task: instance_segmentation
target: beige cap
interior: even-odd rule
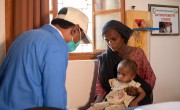
[[[88,18],[84,13],[77,9],[72,7],[63,7],[58,13],[57,17],[56,18],[64,19],[65,20],[70,22],[74,24],[78,24],[79,25],[82,30],[83,28],[84,34],[85,32],[85,37],[84,37],[81,39],[83,43],[88,44],[86,43],[90,43],[90,41],[87,35],[88,22]]]

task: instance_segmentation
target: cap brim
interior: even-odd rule
[[[92,43],[88,36],[87,35],[86,33],[81,40],[80,42],[83,44],[87,44]]]

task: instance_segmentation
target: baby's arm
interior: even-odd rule
[[[138,105],[138,103],[145,98],[146,94],[144,90],[140,87],[138,88],[139,92],[139,95],[132,101],[131,102],[129,105],[129,107],[139,106]]]

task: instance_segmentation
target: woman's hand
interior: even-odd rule
[[[96,103],[93,103],[89,104],[93,107],[95,104]]]
[[[138,102],[135,100],[134,100],[130,102],[129,107],[133,107],[138,106]]]
[[[137,87],[130,86],[126,88],[125,87],[125,91],[128,95],[132,96],[136,96],[139,95],[139,91]]]
[[[99,103],[103,101],[104,97],[105,96],[99,95],[96,97],[95,103]]]

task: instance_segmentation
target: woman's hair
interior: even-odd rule
[[[116,30],[121,37],[123,40],[124,38],[124,43],[127,44],[129,39],[124,36],[119,30],[120,29],[114,28],[111,28],[107,29],[107,31],[102,35],[104,36],[106,32],[108,32],[109,29],[113,29]]]
[[[125,59],[121,61],[118,65],[119,68],[120,65],[124,67],[129,67],[129,68],[132,72],[133,74],[137,74],[138,67],[136,63],[136,62],[133,61],[129,59]]]
[[[57,18],[56,18],[52,20],[51,23],[53,25],[59,25],[61,28],[66,29],[75,25],[75,24],[72,23],[63,19]]]
[[[130,28],[119,21],[113,20],[111,20],[107,22],[103,27],[102,32],[102,36],[104,36],[107,31],[108,33],[109,29],[113,29],[116,30],[121,36],[123,40],[124,38],[124,43],[125,41],[126,45],[129,39],[133,33],[133,30],[131,29]]]

